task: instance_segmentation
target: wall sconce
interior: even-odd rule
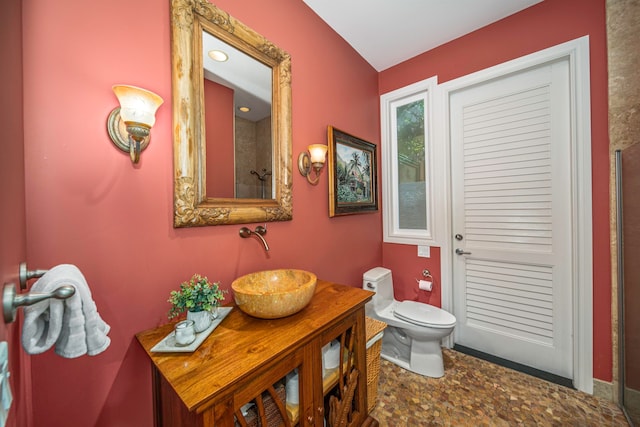
[[[300,173],[307,178],[308,182],[313,185],[317,185],[321,171],[325,162],[325,158],[328,146],[321,144],[312,144],[308,146],[308,152],[306,151],[301,152],[298,159],[298,165]],[[311,178],[312,166],[315,171],[315,179]]]
[[[122,85],[114,85],[112,88],[119,101],[120,106],[113,109],[108,118],[107,128],[110,138],[117,147],[123,151],[130,153],[131,160],[134,164],[139,162],[140,154],[147,146],[150,140],[150,129],[155,123],[155,113],[163,102],[161,97],[147,90],[132,86]]]

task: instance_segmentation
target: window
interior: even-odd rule
[[[436,77],[431,78],[381,96],[382,142],[383,225],[385,242],[421,245],[436,245],[434,222],[434,183],[436,162],[434,160],[432,114],[432,96],[436,83]]]

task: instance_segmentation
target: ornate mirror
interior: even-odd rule
[[[184,227],[291,220],[292,216],[291,68],[289,55],[266,39],[205,0],[171,0],[174,165],[174,227]]]

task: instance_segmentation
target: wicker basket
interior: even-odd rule
[[[365,318],[367,348],[366,353],[367,377],[367,405],[369,413],[375,408],[377,400],[378,383],[380,368],[380,357],[382,342],[382,333],[387,326],[384,322],[368,317]]]
[[[277,406],[268,392],[263,392],[261,397],[263,401],[265,413],[267,421],[267,427],[274,427],[283,425],[284,421],[279,411]],[[260,424],[257,410],[254,406],[248,410],[247,414],[245,417],[245,421],[248,427],[258,427]],[[273,385],[277,396],[284,406],[285,403],[285,386],[281,383]],[[241,425],[236,421],[235,426],[238,427]]]

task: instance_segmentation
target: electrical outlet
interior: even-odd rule
[[[425,246],[419,245],[418,248],[418,257],[430,258],[430,246]]]

